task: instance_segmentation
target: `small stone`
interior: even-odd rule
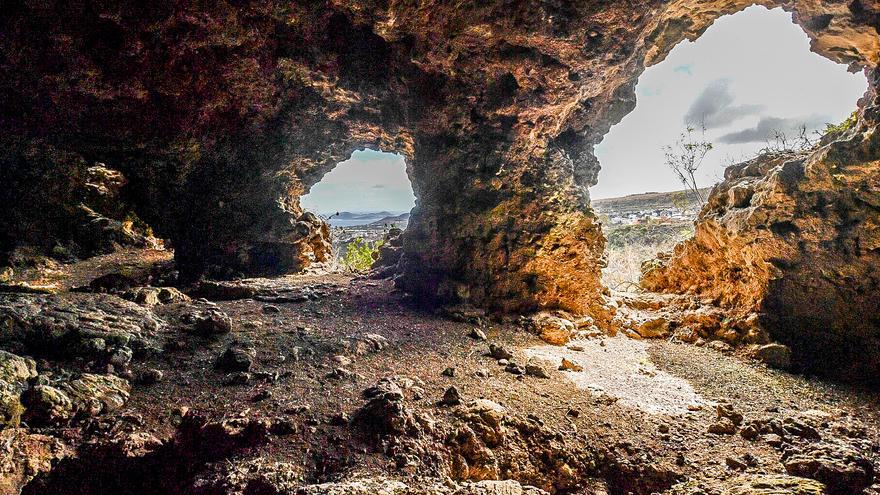
[[[526,372],[522,367],[517,364],[511,361],[505,368],[506,372],[516,375],[522,375]]]
[[[264,305],[262,309],[263,313],[268,314],[276,314],[281,312],[281,310],[278,306],[270,305]]]
[[[750,424],[741,429],[740,434],[744,439],[749,440],[753,440],[761,434],[755,426]]]
[[[250,373],[244,372],[235,372],[226,376],[223,382],[224,385],[232,386],[233,385],[244,385],[250,382],[251,378]]]
[[[131,349],[125,346],[123,346],[116,349],[111,355],[109,360],[110,364],[118,367],[123,368],[128,365],[131,361],[133,357],[133,353]]]
[[[663,434],[669,433],[670,429],[669,425],[664,423],[665,424],[660,424],[658,427],[658,431]]]
[[[525,374],[531,376],[546,379],[550,378],[550,376],[546,370],[542,366],[535,364],[527,364],[525,368]]]
[[[494,344],[489,344],[489,355],[493,358],[499,360],[504,359],[509,360],[513,358],[513,354],[509,350],[502,346]]]
[[[729,418],[734,425],[738,426],[742,423],[743,419],[743,415],[739,412],[735,410],[732,404],[726,403],[721,403],[716,406],[716,414],[718,418]]]
[[[776,343],[772,343],[758,347],[753,353],[753,357],[770,367],[783,370],[787,370],[791,368],[791,352],[790,348],[784,345]]]
[[[340,367],[336,368],[327,375],[328,378],[335,379],[346,379],[354,377],[354,373],[347,369]]]
[[[491,375],[490,374],[489,370],[486,368],[481,368],[477,370],[474,373],[476,377],[483,378],[487,378]]]
[[[230,372],[249,372],[253,364],[253,358],[256,351],[251,348],[245,348],[235,345],[227,348],[218,358],[216,365],[219,369]]]
[[[447,367],[447,368],[443,370],[441,374],[444,376],[450,377],[454,377],[457,370],[453,367]]]
[[[719,340],[715,340],[710,342],[707,347],[716,351],[724,353],[729,353],[733,351],[733,347],[729,344],[725,342]]]
[[[499,359],[497,362],[497,364],[501,366],[505,366],[509,364],[511,362],[507,359]]]
[[[737,428],[735,424],[728,418],[722,417],[708,427],[708,433],[719,435],[731,435],[735,434]]]
[[[744,470],[748,467],[746,463],[740,460],[733,457],[728,457],[725,459],[725,463],[730,469],[737,470]]]
[[[441,401],[441,405],[451,406],[455,406],[461,404],[462,398],[456,386],[453,386],[448,388],[445,392]]]
[[[149,385],[161,382],[164,378],[164,374],[161,370],[153,368],[149,368],[141,372],[138,376],[138,381],[143,384]]]
[[[298,429],[297,424],[289,418],[274,418],[271,423],[268,431],[274,435],[281,436],[293,434],[297,433]]]
[[[218,310],[212,310],[206,313],[196,315],[195,318],[194,332],[203,336],[215,336],[229,333],[232,329],[232,321],[230,317],[224,313]]]
[[[481,330],[480,329],[475,327],[476,328],[472,328],[471,332],[469,333],[469,337],[473,338],[473,339],[481,341],[485,341],[487,338],[486,334]]]
[[[342,355],[334,355],[331,359],[336,363],[339,365],[344,367],[352,364],[352,360],[346,356]]]
[[[563,357],[559,369],[565,371],[569,371],[580,372],[584,370],[582,366],[571,361]]]

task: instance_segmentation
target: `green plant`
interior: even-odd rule
[[[384,240],[379,240],[372,242],[365,241],[363,238],[357,238],[346,245],[344,254],[341,259],[341,263],[346,270],[353,272],[363,272],[369,270],[378,257],[378,250],[384,244]]]
[[[857,111],[853,111],[844,121],[838,124],[827,123],[823,133],[824,137],[831,135],[836,136],[842,134],[855,126],[858,119],[858,115]]]
[[[678,191],[671,194],[670,196],[673,206],[683,214],[687,211],[690,206],[690,202],[688,201],[686,193],[683,191]]]

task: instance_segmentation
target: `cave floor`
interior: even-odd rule
[[[510,319],[496,321],[467,314],[427,311],[393,289],[393,283],[330,273],[241,281],[254,290],[246,297],[203,299],[154,307],[155,314],[171,323],[161,329],[164,351],[130,364],[134,376],[146,369],[160,369],[164,377],[156,384],[133,384],[130,400],[114,413],[63,428],[48,427],[34,430],[57,437],[73,447],[133,432],[172,439],[183,416],[197,413],[211,420],[282,418],[287,430],[266,441],[207,463],[178,486],[224,487],[197,493],[297,493],[293,491],[247,491],[257,477],[263,485],[291,486],[353,478],[380,477],[404,481],[414,493],[440,492],[467,479],[509,478],[560,493],[646,493],[666,491],[678,481],[680,493],[721,493],[730,481],[763,474],[786,474],[787,460],[829,446],[877,465],[880,448],[880,397],[876,393],[773,370],[708,348],[660,340],[633,340],[621,335],[580,340],[563,347],[549,346]],[[363,391],[384,378],[391,378],[403,391],[402,407],[387,413],[417,417],[418,431],[373,433],[375,418],[362,425]],[[502,441],[483,439],[479,450],[453,438],[467,423],[461,411],[478,399],[489,399],[511,422]],[[233,331],[209,339],[181,330],[177,318],[188,311],[216,308],[231,316]],[[254,349],[249,379],[238,380],[214,366],[218,357],[231,343]],[[547,378],[524,374],[488,355],[488,344],[501,345],[512,353],[512,363],[539,365]],[[65,289],[114,266],[93,261],[88,266],[69,269]],[[844,473],[830,483],[845,483],[850,470],[842,456],[831,459]],[[459,391],[461,404],[439,404],[452,385]],[[53,493],[51,471],[36,478],[43,493]],[[90,365],[77,360],[52,364],[76,369]],[[558,370],[563,356],[582,371]],[[750,439],[744,431],[750,423],[759,432]],[[155,253],[146,265],[168,261]],[[471,335],[476,327],[485,333],[486,341]],[[547,459],[562,452],[565,463]],[[523,424],[534,424],[539,440]],[[876,483],[866,493],[880,493]]]

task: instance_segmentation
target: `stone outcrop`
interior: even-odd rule
[[[109,355],[123,348],[141,352],[149,352],[159,346],[158,334],[164,323],[149,310],[113,295],[67,293],[60,295],[34,295],[24,294],[0,295],[0,344],[25,350],[32,355],[63,357],[78,356],[91,359]]]
[[[170,238],[180,267],[187,276],[293,272],[328,256],[327,225],[301,209],[298,198],[354,150],[366,147],[404,154],[416,201],[397,266],[399,287],[424,298],[507,311],[565,310],[606,319],[599,274],[604,241],[586,189],[596,183],[599,167],[592,148],[635,104],[634,83],[646,65],[659,62],[680,40],[697,38],[716,18],[752,4],[744,0],[705,1],[531,2],[434,3],[428,8],[409,3],[351,0],[319,4],[258,0],[241,3],[77,3],[50,0],[41,3],[9,2],[0,21],[0,170],[3,249],[30,242],[47,246],[77,225],[74,214],[82,195],[68,185],[96,162],[126,177],[119,197],[163,238]],[[878,298],[865,273],[877,267],[869,218],[876,209],[876,138],[869,138],[878,121],[866,98],[857,129],[863,140],[833,147],[785,170],[808,178],[789,184],[804,193],[779,192],[788,202],[775,213],[771,244],[793,247],[810,228],[842,233],[842,237],[818,235],[803,254],[830,274],[818,280],[813,271],[770,267],[774,253],[743,273],[744,280],[787,269],[776,298],[766,298],[768,313],[784,322],[809,319],[792,313],[795,293],[814,282],[836,314],[861,315]],[[879,46],[877,5],[869,1],[765,0],[759,3],[787,8],[811,38],[813,50],[833,60],[868,70],[876,89]],[[808,338],[844,335],[843,331],[821,332],[790,324]],[[872,337],[862,317],[848,334],[855,339]],[[747,190],[735,189],[735,202],[745,204]],[[737,239],[722,235],[716,241],[737,246]],[[798,218],[813,218],[812,226],[798,225]],[[823,315],[816,313],[814,327],[822,327]],[[853,255],[867,266],[857,270]]]
[[[714,188],[697,221],[695,237],[643,267],[642,285],[649,290],[694,294],[724,309],[729,328],[738,329],[743,340],[756,323],[773,338],[791,347],[796,367],[852,379],[877,383],[880,372],[880,290],[880,184],[878,180],[880,139],[875,131],[880,112],[875,92],[863,98],[861,115],[852,127],[827,136],[811,151],[771,153],[726,169],[724,181]]]

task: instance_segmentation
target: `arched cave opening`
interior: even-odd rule
[[[300,204],[304,210],[312,212],[329,223],[335,265],[347,271],[358,272],[368,270],[378,258],[382,247],[390,247],[401,242],[400,235],[407,227],[411,211],[416,200],[407,170],[405,158],[399,154],[366,149],[353,152],[350,158],[340,163],[300,198]],[[387,259],[382,262],[392,263]]]
[[[867,80],[862,72],[848,72],[846,67],[810,51],[810,41],[802,29],[792,21],[792,15],[781,8],[752,7],[718,19],[697,40],[679,42],[663,61],[644,70],[635,88],[637,106],[618,124],[613,127],[594,151],[602,166],[597,185],[591,188],[592,205],[601,222],[606,239],[606,264],[601,278],[606,286],[616,291],[641,291],[639,280],[644,262],[694,236],[694,222],[706,203],[713,186],[725,179],[725,168],[768,153],[806,151],[818,147],[824,134],[855,123],[856,102],[866,92]]]

